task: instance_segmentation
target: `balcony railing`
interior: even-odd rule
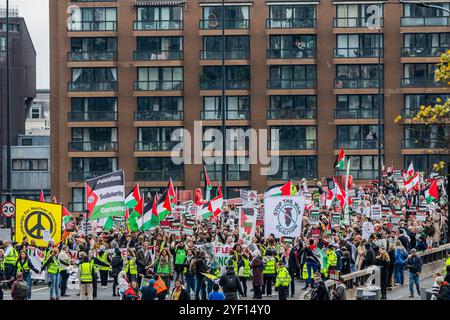
[[[105,91],[117,91],[117,81],[111,81],[109,82],[69,82],[68,85],[68,91],[71,92],[78,92]]]
[[[379,114],[380,114],[383,119],[384,117],[383,110],[381,110],[381,114],[379,113],[378,108],[378,106],[374,106],[373,109],[335,109],[335,119],[377,119]]]
[[[174,147],[181,143],[183,143],[179,141],[139,141],[135,142],[135,151],[148,152],[168,151],[172,151]]]
[[[169,91],[176,90],[180,91],[183,90],[184,85],[184,81],[177,81],[170,80],[166,81],[135,81],[134,84],[134,90],[137,91]]]
[[[134,30],[136,31],[157,30],[181,30],[184,28],[183,23],[183,21],[179,20],[152,20],[148,21],[134,21]]]
[[[317,112],[315,108],[313,109],[270,109],[268,110],[268,114],[267,116],[269,120],[284,119],[316,119],[317,115]]]
[[[133,59],[136,61],[150,61],[171,60],[183,60],[183,51],[167,50],[158,50],[154,51],[135,51],[133,54]]]
[[[383,49],[375,48],[335,48],[334,51],[334,57],[337,58],[374,58],[383,57]]]
[[[311,59],[316,58],[316,49],[309,49],[305,48],[301,49],[297,48],[291,48],[289,49],[268,49],[267,52],[267,59]]]
[[[83,182],[89,179],[95,178],[109,173],[112,171],[92,171],[88,172],[72,171],[74,172],[69,172],[69,182]]]
[[[225,90],[246,90],[250,88],[250,81],[247,79],[244,79],[240,80],[226,80],[225,85]],[[223,84],[222,80],[200,80],[200,84],[201,90],[221,90],[222,88],[222,84]]]
[[[117,60],[117,52],[109,51],[99,52],[101,51],[88,52],[84,51],[86,52],[69,52],[67,57],[68,61],[76,62],[79,61],[113,61]]]
[[[281,139],[278,141],[269,141],[269,149],[274,150],[316,150],[317,148],[317,141],[316,139],[312,140],[313,139],[305,140],[285,140]]]
[[[247,171],[227,170],[226,175],[226,179],[229,181],[246,181],[250,180],[250,171]],[[208,175],[211,181],[221,181],[222,179],[222,171],[208,171]],[[201,179],[204,180],[204,172],[202,172],[201,175]]]
[[[136,182],[137,181],[168,181],[171,177],[173,181],[182,181],[184,178],[184,171],[182,170],[153,170],[151,171],[136,171],[134,177]]]
[[[356,180],[370,180],[378,178],[379,173],[378,170],[370,170],[364,169],[362,170],[350,170],[350,175]],[[338,171],[338,175],[342,175],[346,176],[346,171]]]
[[[362,79],[358,78],[360,79],[335,79],[335,89],[357,89],[374,88],[378,88],[379,86],[384,87],[383,80],[381,80],[381,84],[378,79]]]
[[[69,205],[69,211],[72,212],[83,212],[87,209],[86,208],[85,202],[70,202]]]
[[[317,170],[285,170],[281,169],[274,175],[268,176],[268,180],[274,181],[275,180],[299,180],[304,178],[307,179],[312,179],[317,178]]]
[[[353,139],[336,139],[335,142],[335,149],[339,149],[344,146],[344,149],[373,149],[378,148],[378,146],[379,140]],[[384,143],[385,142],[381,141],[382,146],[383,148]]]
[[[450,46],[444,46],[440,47],[402,47],[401,54],[402,57],[439,57],[444,53],[447,51]]]
[[[430,27],[437,26],[446,26],[450,25],[450,17],[439,17],[434,16],[430,17],[401,17],[401,26],[404,27],[421,27],[432,26]]]
[[[69,112],[68,115],[68,121],[71,122],[79,122],[110,121],[117,121],[118,117],[118,112],[108,111],[103,111],[101,112]]]
[[[368,19],[365,17],[356,17],[354,18],[334,18],[333,21],[333,27],[336,28],[371,28],[375,29],[379,26],[375,26],[371,23],[368,23]],[[380,20],[380,27],[383,27],[384,21],[382,17]]]
[[[67,25],[67,30],[71,32],[75,32],[96,31],[117,31],[117,22],[115,21],[78,21],[74,22],[69,22]]]
[[[225,60],[248,60],[250,54],[249,50],[225,50],[224,52],[225,56]],[[201,50],[200,53],[200,59],[203,60],[222,60],[222,50]]]
[[[184,119],[184,115],[183,111],[137,111],[139,112],[135,112],[134,117],[135,121],[179,121]]]
[[[444,148],[448,149],[449,146],[447,141],[438,140],[434,138],[418,138],[414,139],[403,139],[402,142],[402,149],[429,149],[440,148]]]
[[[118,142],[114,142],[108,141],[104,142],[98,141],[91,141],[87,142],[69,142],[69,152],[113,152],[118,151]]]
[[[266,28],[269,29],[288,29],[299,28],[297,29],[306,28],[316,28],[316,19],[314,18],[309,18],[305,19],[267,19],[266,22]]]
[[[420,110],[420,108],[402,108],[402,117],[405,118],[411,118],[415,117]]]
[[[226,112],[226,120],[246,120],[250,119],[250,111],[248,110],[229,110],[227,111]],[[220,110],[209,110],[205,111],[201,111],[201,119],[204,120],[222,120],[222,111]]]
[[[316,88],[317,80],[315,79],[309,79],[289,80],[279,79],[276,79],[272,80],[268,80],[267,83],[267,88],[270,89],[314,89]]]
[[[441,82],[436,82],[435,79],[430,77],[431,78],[402,78],[401,83],[402,87],[412,87],[416,88],[421,87],[427,88],[434,87],[441,87],[446,86],[446,84]]]
[[[199,23],[199,28],[202,30],[222,30],[223,26],[223,19],[202,19]],[[248,19],[226,19],[225,22],[225,29],[249,29],[250,24],[250,20]]]

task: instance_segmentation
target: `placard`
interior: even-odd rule
[[[371,210],[371,218],[376,220],[380,220],[382,217],[381,205],[372,205]]]
[[[275,238],[288,237],[299,237],[301,233],[305,204],[305,197],[301,196],[277,196],[273,197],[268,197],[264,198],[265,205],[264,210],[264,234],[266,238],[271,234],[275,234]]]

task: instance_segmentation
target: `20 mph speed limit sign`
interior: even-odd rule
[[[15,214],[15,206],[13,203],[9,202],[5,202],[2,206],[2,213],[5,217],[9,218],[14,216]]]

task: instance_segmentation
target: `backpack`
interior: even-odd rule
[[[225,288],[229,291],[234,291],[236,288],[236,276],[232,275],[225,275],[224,288]]]
[[[198,261],[194,258],[192,259],[191,260],[189,266],[190,273],[193,275],[195,275],[197,270],[196,266],[197,262]]]
[[[26,300],[28,297],[29,288],[28,284],[24,281],[18,281],[16,285],[16,296],[17,300]]]

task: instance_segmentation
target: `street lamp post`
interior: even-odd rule
[[[227,104],[225,94],[226,78],[225,71],[226,73],[225,62],[225,20],[225,0],[222,0],[222,61],[222,66],[221,70],[222,74],[222,97],[221,101],[222,105],[222,119],[221,123],[222,139],[222,184],[224,199],[227,199],[226,176],[227,174],[226,153],[226,116]]]
[[[383,78],[381,71],[381,48],[382,44],[381,37],[381,15],[379,19],[377,43],[378,57],[378,120],[377,124],[378,136],[378,165],[378,172],[379,186],[383,185],[382,184],[382,171],[381,167],[382,145],[382,136],[384,139],[384,129],[382,134],[382,124],[381,126],[382,118],[381,120],[382,113],[381,108],[382,110],[382,102],[381,104],[382,98],[381,89],[382,85],[381,83],[384,78],[384,67],[383,70]],[[380,4],[380,15],[383,11],[383,6],[384,5]]]

